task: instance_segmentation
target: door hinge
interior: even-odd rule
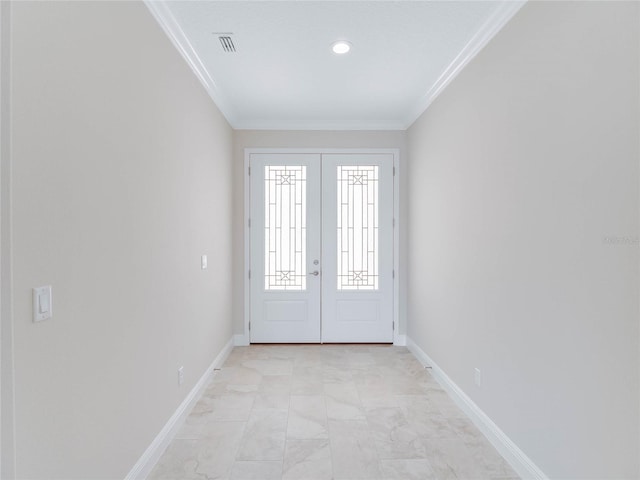
[[[392,225],[395,229],[395,225],[396,223],[395,218],[393,218],[392,221]]]
[[[248,222],[248,227],[251,228],[251,220],[249,217]]]
[[[249,331],[251,331],[251,321],[250,323],[249,321],[248,326]]]
[[[393,268],[392,273],[392,278],[395,279],[395,271]]]
[[[248,278],[251,279],[251,270],[248,270]]]
[[[392,324],[392,331],[396,332],[395,331],[395,321],[393,321]]]
[[[251,173],[251,168],[249,165],[248,170],[248,174],[250,177]]]
[[[396,174],[396,168],[394,165],[393,170],[393,176],[397,175]]]

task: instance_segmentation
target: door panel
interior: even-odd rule
[[[251,342],[258,343],[316,343],[320,341],[320,278],[310,273],[318,269],[312,262],[320,259],[320,154],[251,154],[251,161],[251,282]]]
[[[343,155],[322,155],[323,171],[323,196],[322,200],[323,232],[322,334],[323,342],[393,342],[393,156],[389,154]]]
[[[251,154],[251,248],[251,320],[250,337],[252,343],[385,342],[393,342],[393,154],[264,154]]]

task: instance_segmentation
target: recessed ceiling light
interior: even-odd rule
[[[345,41],[336,41],[336,42],[332,44],[332,50],[335,54],[339,54],[340,55],[345,54],[349,52],[351,48],[351,44],[349,42]]]

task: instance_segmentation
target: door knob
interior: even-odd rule
[[[315,270],[317,271],[310,272],[310,275],[318,276],[319,275],[319,271]]]

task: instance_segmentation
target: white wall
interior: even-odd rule
[[[232,130],[142,2],[16,2],[12,7],[12,206],[17,478],[121,478],[125,476],[232,335],[231,306],[231,200]],[[31,287],[49,284],[53,287],[53,319],[36,325],[31,320]],[[186,382],[179,388],[176,369],[183,365]],[[200,254],[209,255],[209,270],[200,270]]]
[[[405,293],[406,271],[406,242],[405,207],[406,177],[404,170],[406,151],[406,132],[402,131],[280,131],[258,130],[235,130],[234,135],[234,146],[233,189],[234,201],[233,226],[234,240],[233,263],[234,267],[233,290],[234,334],[244,334],[244,277],[246,270],[244,263],[244,173],[244,148],[397,148],[400,152],[399,171],[400,195],[400,205],[399,220],[400,232],[399,285],[400,289],[399,310],[399,334],[406,334],[406,297]]]
[[[635,2],[529,2],[456,79],[409,130],[408,334],[496,423],[550,478],[638,478],[639,440],[639,265],[638,243],[639,211],[639,5]],[[483,387],[474,386],[474,366],[482,369]]]
[[[11,317],[11,286],[10,221],[10,161],[9,157],[10,153],[10,100],[9,69],[10,37],[9,32],[10,2],[0,2],[0,386],[0,478],[12,478],[14,465],[13,392],[13,337]]]

